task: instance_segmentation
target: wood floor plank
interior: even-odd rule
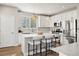
[[[14,46],[10,47],[0,48],[0,56],[11,56],[12,55],[17,56],[21,55],[21,46],[19,44],[18,46]]]

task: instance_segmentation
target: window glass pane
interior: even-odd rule
[[[31,28],[36,28],[36,20],[37,20],[36,16],[32,16],[31,21]]]
[[[29,18],[27,17],[22,17],[22,27],[25,28],[29,28]]]
[[[29,17],[26,17],[26,28],[29,28]]]

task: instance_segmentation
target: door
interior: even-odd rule
[[[15,16],[9,15],[3,16],[5,15],[1,16],[1,47],[5,47],[12,46],[16,45],[16,40],[17,42],[16,36],[15,23]]]

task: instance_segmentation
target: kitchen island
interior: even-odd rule
[[[41,34],[43,35],[35,34],[21,34],[20,32],[19,37],[20,41],[23,54],[23,55],[27,56],[28,54],[28,42],[29,42],[34,39],[32,38],[38,36],[43,36],[47,35],[51,36],[49,35],[54,35],[56,34],[47,33]]]

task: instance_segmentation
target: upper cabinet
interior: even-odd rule
[[[44,27],[52,27],[52,23],[51,25],[52,21],[51,18],[47,16],[43,16],[34,15],[30,16],[22,16],[21,20],[21,24],[22,28],[31,28]]]
[[[34,28],[38,27],[37,26],[37,19],[38,17],[34,15],[35,16],[23,16],[25,15],[21,16],[20,21],[20,25],[21,23],[20,27],[23,28],[29,29]]]
[[[49,16],[39,16],[38,23],[38,27],[51,27],[51,21],[52,21]]]
[[[21,17],[21,27],[24,28],[29,28],[29,17],[23,16],[25,17]]]
[[[38,17],[34,15],[35,16],[31,16],[30,21],[31,21],[30,26],[31,24],[31,28],[36,28],[37,27],[37,23]]]

